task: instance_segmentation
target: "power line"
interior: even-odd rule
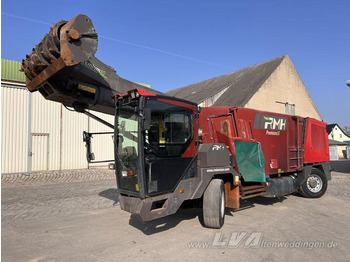
[[[213,66],[224,67],[224,66],[210,62],[182,55],[174,53],[160,49],[147,46],[130,42],[122,40],[112,38],[100,35],[99,36],[99,37],[113,41],[125,44],[142,48],[158,52],[169,55],[185,59],[200,63],[211,65]]]
[[[50,25],[48,26],[52,25],[52,24],[42,21],[29,18],[15,15],[3,12],[0,14],[10,17],[20,19],[32,22],[39,23],[47,25]]]
[[[208,65],[219,67],[226,68],[225,66],[207,61],[198,59],[191,57],[178,54],[164,50],[140,44],[130,42],[105,36],[99,35],[100,38],[103,38],[112,41],[124,44],[141,48],[146,49],[157,52],[176,57]],[[29,18],[12,14],[4,12],[0,14],[10,17],[18,19],[20,19],[32,22],[39,23],[51,26],[53,24],[51,24],[47,22]]]

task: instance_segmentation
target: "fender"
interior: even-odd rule
[[[309,176],[311,175],[312,169],[313,168],[317,168],[321,170],[325,175],[327,179],[327,181],[330,181],[331,179],[331,169],[330,162],[321,162],[319,163],[314,163],[310,165],[305,165],[302,171],[298,175],[298,181],[300,185],[304,183],[308,177]]]

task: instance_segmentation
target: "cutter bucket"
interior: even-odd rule
[[[78,15],[68,22],[63,20],[55,24],[45,36],[42,40],[22,62],[22,71],[26,74],[27,89],[32,92],[39,91],[46,99],[58,102],[70,107],[74,107],[78,111],[89,109],[109,114],[114,114],[114,103],[111,97],[116,94],[125,93],[129,90],[136,88],[143,88],[143,86],[119,77],[114,69],[102,62],[94,56],[97,50],[98,42],[97,34],[90,18],[84,15]]]

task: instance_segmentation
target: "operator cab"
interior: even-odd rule
[[[117,183],[121,193],[126,195],[144,198],[173,191],[184,175],[186,170],[190,164],[194,162],[194,152],[197,124],[194,120],[197,110],[196,104],[174,98],[163,97],[137,89],[130,91],[124,96],[120,96],[116,98],[116,112],[115,135],[116,139],[115,152]]]

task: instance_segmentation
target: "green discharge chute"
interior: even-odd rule
[[[266,182],[265,174],[264,171],[265,159],[259,143],[251,143],[236,141],[235,143],[235,147],[237,163],[239,170],[243,177],[246,182]]]

